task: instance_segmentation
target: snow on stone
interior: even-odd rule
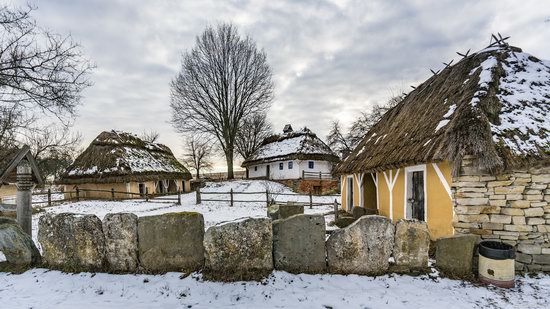
[[[455,111],[457,106],[456,104],[452,104],[449,108],[449,109],[445,115],[444,114],[443,118],[450,118],[453,114]]]

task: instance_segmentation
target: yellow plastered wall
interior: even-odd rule
[[[427,217],[430,234],[433,239],[453,235],[454,231],[452,223],[453,217],[453,208],[452,201],[437,174],[435,169],[432,164],[427,164],[427,198],[428,210]],[[445,162],[437,164],[448,185],[451,186],[452,176],[450,165]]]
[[[425,165],[426,175],[426,210],[427,222],[431,238],[435,239],[446,236],[451,236],[454,232],[452,225],[453,211],[451,200],[435,169],[431,163]],[[378,181],[378,208],[379,214],[391,218],[395,221],[405,218],[405,182],[406,173],[405,168],[401,168],[377,173]],[[437,165],[449,187],[451,183],[451,167],[445,162],[436,164]],[[347,175],[344,175],[342,182],[342,201],[343,209],[347,209],[346,201],[347,185]],[[354,205],[359,205],[359,190],[355,181],[354,190]],[[390,193],[388,181],[391,182],[395,181],[392,192],[392,216],[390,216]],[[368,174],[364,177],[371,177]],[[369,197],[365,197],[366,202]]]

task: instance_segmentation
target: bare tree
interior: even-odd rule
[[[327,137],[327,142],[329,147],[333,150],[340,154],[344,157],[352,151],[352,146],[348,138],[342,130],[339,122],[334,120],[331,124],[331,129]]]
[[[342,129],[338,121],[333,122],[327,140],[329,146],[334,150],[339,151],[343,158],[354,149],[361,141],[367,133],[382,117],[387,111],[397,105],[403,99],[403,95],[398,95],[393,97],[385,104],[377,104],[371,107],[370,112],[362,112],[355,120],[347,133],[342,132]]]
[[[186,147],[186,151],[183,158],[183,164],[190,169],[194,171],[196,175],[196,179],[200,179],[200,171],[204,169],[208,169],[212,167],[211,157],[213,152],[212,144],[210,139],[203,137],[205,136],[195,135],[186,139],[185,143]]]
[[[25,144],[29,145],[42,173],[45,178],[51,177],[56,178],[72,163],[78,152],[78,148],[81,143],[82,137],[80,133],[72,133],[67,126],[59,126],[51,125],[44,128],[33,130],[28,130],[24,140]]]
[[[226,158],[229,179],[234,179],[233,164],[236,136],[245,118],[260,112],[264,112],[270,106],[273,95],[272,73],[265,52],[257,48],[256,43],[249,37],[241,37],[236,27],[230,24],[221,24],[215,28],[209,27],[198,37],[194,48],[184,53],[180,71],[171,83],[171,91],[172,125],[181,133],[203,133],[216,139]]]
[[[87,75],[93,67],[88,60],[84,58],[80,45],[72,41],[70,36],[61,36],[39,28],[30,14],[34,8],[30,7],[24,9],[12,8],[5,5],[0,7],[0,26],[4,30],[0,38],[0,101],[3,107],[18,106],[28,110],[36,108],[62,119],[66,116],[73,117],[76,112],[76,107],[79,103],[81,91],[91,85]]]
[[[143,132],[140,137],[143,140],[150,143],[155,143],[159,139],[160,135],[159,133],[153,130],[149,130],[151,131],[143,131]]]
[[[262,112],[261,113],[257,113],[248,117],[242,122],[235,141],[236,151],[245,159],[249,158],[261,145],[264,139],[272,135],[273,133],[271,124],[268,122],[266,113]]]

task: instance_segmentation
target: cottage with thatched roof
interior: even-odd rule
[[[293,180],[319,178],[332,179],[331,173],[334,165],[339,162],[339,157],[319,138],[309,128],[304,128],[298,131],[294,131],[291,125],[287,124],[284,129],[282,134],[275,134],[265,139],[259,149],[242,163],[242,167],[247,168],[247,178],[262,178],[276,180]]]
[[[85,190],[109,190],[113,189],[118,192],[147,193],[166,193],[182,191],[190,191],[190,184],[191,174],[174,156],[171,150],[165,145],[147,142],[130,133],[115,131],[104,131],[96,137],[85,151],[77,157],[75,161],[61,177],[60,183],[65,185],[65,191],[71,191],[75,186],[82,190],[83,197],[111,198],[110,192],[86,192]]]
[[[347,211],[356,206],[370,208],[391,219],[412,218],[426,221],[433,238],[459,233],[476,233],[487,239],[498,239],[515,244],[525,241],[535,245],[533,257],[544,252],[550,254],[549,234],[550,228],[550,129],[550,62],[541,60],[516,48],[500,42],[464,58],[454,65],[446,67],[410,92],[399,104],[388,111],[347,158],[335,170],[342,178],[342,205]],[[550,265],[550,255],[546,259]]]

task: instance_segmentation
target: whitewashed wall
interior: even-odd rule
[[[302,175],[302,171],[311,172],[315,172],[330,173],[332,168],[332,164],[326,161],[322,161],[312,160],[314,163],[314,168],[310,169],[308,165],[309,160],[293,160],[293,168],[288,170],[288,162],[292,160],[287,160],[283,161],[272,162],[268,164],[264,164],[254,165],[249,167],[249,178],[266,177],[266,166],[270,164],[270,179],[299,179]],[[283,163],[283,168],[281,171],[279,168],[279,163]],[[257,167],[257,170],[254,169]]]

